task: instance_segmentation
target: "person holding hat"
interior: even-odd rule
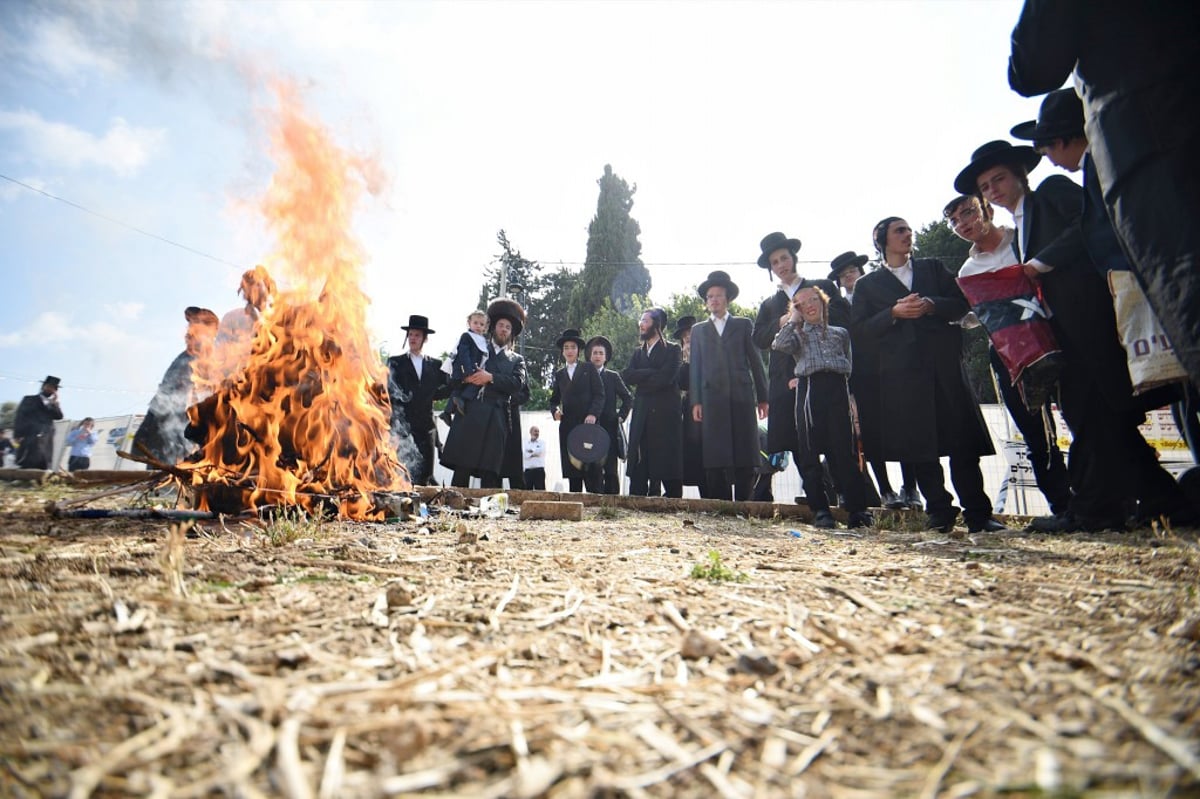
[[[569,491],[577,493],[583,491],[585,479],[590,493],[599,493],[602,480],[600,464],[584,464],[584,468],[579,468],[572,462],[568,445],[568,437],[579,424],[595,424],[605,405],[605,389],[599,374],[589,361],[578,359],[586,344],[578,329],[566,329],[555,342],[565,361],[564,367],[555,372],[549,402],[552,415],[559,425],[560,456],[563,476],[568,479]]]
[[[859,337],[872,343],[879,355],[875,366],[880,385],[878,457],[908,463],[926,502],[929,529],[948,533],[956,523],[959,511],[945,487],[940,457],[949,456],[952,482],[962,504],[969,532],[989,532],[1007,529],[992,517],[992,504],[985,491],[979,457],[994,454],[990,435],[962,366],[962,328],[956,324],[970,309],[952,274],[935,258],[913,258],[913,230],[903,218],[887,216],[875,226],[873,235],[882,266],[858,280],[851,316]]]
[[[193,306],[184,311],[188,325],[185,335],[185,350],[176,357],[165,372],[133,439],[131,449],[134,454],[146,455],[164,464],[173,465],[184,460],[195,448],[193,443],[186,438],[188,423],[187,409],[201,399],[194,390],[193,371],[213,361],[215,341],[219,326],[219,318],[210,310]],[[156,469],[155,465],[147,463],[147,469]]]
[[[603,383],[605,398],[604,405],[596,422],[609,433],[611,445],[602,467],[602,493],[615,495],[620,493],[620,479],[618,467],[618,459],[624,460],[628,455],[623,426],[631,411],[632,395],[618,372],[605,368],[612,357],[612,343],[606,336],[595,336],[588,341],[585,348],[591,363],[598,373]]]
[[[58,395],[60,381],[58,377],[50,375],[43,382],[39,393],[23,397],[16,410],[13,428],[14,440],[18,448],[16,457],[18,467],[30,469],[50,469],[54,447],[54,422],[63,418],[63,413],[59,404]]]
[[[759,349],[768,353],[769,413],[767,421],[767,452],[772,453],[790,451],[798,469],[803,469],[793,410],[795,406],[796,396],[794,373],[796,361],[792,354],[772,348],[772,343],[790,315],[792,299],[801,288],[819,287],[829,299],[830,324],[845,328],[849,327],[850,307],[830,279],[809,280],[798,275],[797,255],[801,247],[800,239],[788,238],[783,232],[771,232],[760,241],[759,265],[778,281],[777,291],[760,303],[753,329],[753,342]]]
[[[681,357],[680,347],[666,340],[663,333],[668,323],[666,312],[657,306],[644,311],[638,322],[640,345],[631,355],[629,365],[621,374],[623,381],[634,390],[634,402],[630,424],[627,457],[627,470],[630,496],[660,496],[678,498],[682,496],[683,474],[680,405],[680,396],[677,383]]]
[[[702,455],[701,425],[693,419],[690,392],[690,349],[691,331],[696,321],[694,315],[684,315],[677,320],[671,336],[681,348],[681,361],[677,382],[681,395],[683,469],[683,485],[696,487],[701,498],[708,498]],[[765,445],[762,434],[759,443]]]
[[[472,475],[479,475],[482,488],[501,488],[504,476],[515,489],[523,485],[523,463],[519,407],[529,399],[525,360],[513,350],[513,343],[525,326],[526,314],[521,305],[509,297],[499,297],[487,306],[488,332],[488,355],[481,367],[464,378],[464,382],[482,389],[474,398],[466,402],[463,414],[456,417],[450,428],[441,458],[442,463],[453,471],[452,485],[463,487],[469,485]]]
[[[710,314],[709,318],[694,325],[691,334],[690,396],[693,402],[693,420],[701,424],[702,450],[708,492],[712,498],[749,501],[759,458],[758,420],[768,416],[768,389],[760,352],[753,339],[754,326],[751,320],[729,314],[729,303],[738,296],[738,287],[723,270],[710,273],[697,289]]]
[[[1024,97],[1039,96],[1073,80],[1083,101],[1089,145],[1098,181],[1098,193],[1155,313],[1164,326],[1175,353],[1195,383],[1200,383],[1200,230],[1200,196],[1195,189],[1200,183],[1200,85],[1195,76],[1195,43],[1200,36],[1200,6],[1187,2],[1132,3],[1121,0],[1027,0],[1013,31],[1008,73],[1009,85]]]
[[[392,408],[391,431],[397,446],[397,456],[407,469],[414,485],[431,485],[437,441],[437,430],[433,414],[433,404],[435,400],[446,397],[449,392],[447,377],[438,358],[424,356],[423,347],[432,333],[427,316],[411,314],[407,325],[401,327],[406,333],[407,351],[388,359],[388,393]]]

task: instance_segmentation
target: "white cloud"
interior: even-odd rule
[[[119,328],[110,321],[98,320],[78,323],[69,315],[59,311],[44,311],[36,317],[24,328],[9,333],[0,333],[0,348],[43,347],[78,342],[94,347],[106,348],[112,351],[136,343],[136,338],[127,331]],[[136,312],[140,313],[140,303],[127,303],[139,306]]]
[[[107,132],[99,136],[65,123],[48,120],[35,112],[23,110],[13,111],[0,110],[0,130],[10,130],[21,136],[28,157],[37,162],[55,166],[76,168],[91,165],[109,169],[123,177],[131,177],[163,149],[166,141],[166,130],[162,128],[142,128],[133,126],[121,117],[114,117]]]
[[[103,309],[109,319],[125,322],[135,321],[140,318],[142,312],[145,308],[145,304],[141,302],[131,301],[120,301],[122,302],[108,303],[103,306]]]
[[[120,73],[121,67],[112,56],[93,47],[80,32],[74,20],[64,16],[47,16],[34,19],[29,37],[21,49],[25,57],[37,67],[43,68],[63,79],[93,76],[97,73],[112,75]]]

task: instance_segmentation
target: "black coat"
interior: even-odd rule
[[[175,464],[183,460],[196,447],[187,439],[188,425],[187,411],[192,397],[192,365],[195,358],[185,350],[175,358],[164,374],[144,418],[135,434],[131,448],[134,454],[149,454],[162,463]]]
[[[48,469],[52,467],[54,440],[54,422],[63,418],[63,413],[57,401],[47,404],[40,393],[23,397],[15,413],[13,432],[15,440],[20,444],[17,454],[17,465],[23,468],[38,469]]]
[[[895,302],[911,292],[884,266],[862,277],[856,282],[851,322],[860,337],[876,344],[878,355],[877,366],[881,390],[877,412],[880,423],[878,456],[887,461],[928,462],[947,455],[974,457],[995,453],[976,398],[966,379],[962,363],[962,329],[955,323],[965,315],[970,307],[953,277],[937,259],[914,259],[912,291],[934,302],[934,313],[914,320],[893,320],[891,310]]]
[[[690,384],[689,391],[692,402],[702,408],[702,452],[705,468],[756,467],[760,461],[757,403],[768,402],[768,389],[760,352],[753,342],[753,324],[749,319],[728,315],[723,335],[718,335],[713,321],[705,320],[693,326],[691,334]]]
[[[485,386],[475,399],[467,401],[464,414],[454,417],[440,461],[450,469],[508,474],[514,450],[520,463],[520,431],[512,426],[519,425],[519,414],[512,411],[528,394],[525,362],[520,355],[507,348],[488,356],[483,368],[492,374],[493,381]]]
[[[693,404],[690,399],[690,362],[682,362],[678,373],[677,384],[682,393],[681,400],[683,469],[683,481],[684,485],[705,486],[705,479],[702,452],[702,441],[701,424],[694,421],[692,411]]]
[[[439,358],[423,357],[422,376],[418,379],[411,357],[406,353],[388,359],[389,374],[388,393],[391,404],[394,430],[398,419],[402,419],[413,432],[426,432],[435,429],[433,410],[434,401],[449,396],[448,376],[442,371],[442,362]]]
[[[636,468],[643,470],[649,481],[679,480],[682,476],[682,451],[680,397],[676,382],[681,360],[681,351],[678,345],[660,340],[648,354],[643,346],[635,350],[626,369],[620,372],[624,382],[634,390],[634,400],[629,432],[627,470],[632,474]]]
[[[760,304],[753,330],[753,341],[759,349],[769,352],[768,366],[769,402],[767,445],[769,453],[788,451],[796,452],[798,444],[794,418],[795,390],[787,386],[794,376],[795,358],[789,354],[772,349],[771,345],[781,327],[780,318],[790,312],[790,300],[786,292],[781,289]],[[829,325],[848,328],[850,321],[850,307],[832,281],[826,279],[812,280],[801,278],[799,288],[818,287],[829,297]]]
[[[605,405],[605,393],[604,384],[594,366],[589,361],[577,361],[574,377],[569,377],[565,366],[555,372],[549,404],[552,415],[561,412],[562,416],[559,425],[560,458],[563,476],[579,478],[584,474],[572,465],[567,445],[569,433],[590,415],[598,418]]]
[[[611,442],[609,461],[615,457],[624,459],[626,455],[626,448],[620,427],[627,419],[631,411],[632,395],[619,373],[606,367],[600,374],[604,387],[605,398],[603,408],[596,421],[608,432]]]

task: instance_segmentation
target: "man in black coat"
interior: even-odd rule
[[[434,330],[430,329],[427,316],[412,314],[406,327],[407,351],[388,360],[389,379],[388,392],[392,410],[391,430],[399,442],[397,454],[408,470],[413,485],[429,485],[432,481],[437,434],[433,413],[433,402],[449,395],[448,381],[440,359],[423,355],[423,347]]]
[[[681,400],[677,382],[681,359],[681,348],[662,337],[668,321],[664,309],[653,307],[645,311],[639,319],[639,335],[642,345],[631,355],[629,366],[620,373],[625,383],[634,388],[634,402],[629,431],[627,466],[631,496],[658,496],[660,484],[665,497],[682,497],[682,431],[680,410]]]
[[[569,491],[577,493],[583,491],[585,480],[590,493],[599,493],[602,478],[600,464],[588,463],[579,468],[572,462],[567,441],[572,431],[581,424],[595,424],[604,406],[605,399],[604,386],[599,374],[588,360],[580,358],[586,343],[577,329],[566,329],[557,340],[556,345],[564,357],[565,365],[555,372],[549,403],[553,418],[559,422],[560,459],[563,476],[568,479]]]
[[[1135,3],[1124,0],[1027,0],[1013,33],[1008,82],[1022,96],[1036,96],[1057,89],[1075,73],[1085,108],[1087,135],[1105,205],[1151,303],[1192,381],[1200,383],[1200,231],[1200,195],[1195,188],[1200,184],[1200,83],[1195,76],[1195,43],[1200,37],[1200,5],[1178,0],[1151,0]]]
[[[925,500],[930,529],[949,532],[959,515],[945,486],[939,457],[949,456],[952,481],[963,507],[965,521],[970,532],[1005,530],[1004,526],[992,518],[991,502],[984,490],[979,457],[995,453],[989,433],[962,366],[962,329],[956,324],[970,309],[952,274],[936,259],[912,259],[912,229],[903,219],[889,216],[876,225],[874,238],[883,258],[881,267],[857,281],[851,319],[859,335],[872,341],[880,354],[877,363],[881,387],[881,456],[886,460],[909,462]]]
[[[617,460],[626,458],[625,438],[621,427],[627,419],[631,409],[632,395],[618,372],[605,368],[612,356],[612,343],[606,336],[596,336],[588,341],[585,348],[591,363],[600,375],[604,388],[605,402],[596,422],[608,432],[610,444],[606,458],[603,464],[602,494],[620,494],[620,483]]]
[[[767,417],[769,408],[767,384],[760,351],[754,344],[752,321],[729,314],[729,304],[740,292],[725,271],[716,270],[698,286],[697,293],[704,299],[710,314],[709,318],[694,325],[691,334],[690,397],[693,403],[693,419],[701,424],[702,450],[709,496],[716,499],[749,500],[759,459],[759,420]]]
[[[468,400],[463,413],[455,416],[442,453],[442,463],[453,470],[452,485],[467,486],[473,473],[480,476],[482,488],[498,488],[502,487],[502,475],[519,481],[521,461],[519,405],[529,397],[524,359],[512,349],[514,338],[519,335],[525,323],[525,310],[514,300],[503,296],[492,301],[487,308],[489,324],[489,354],[480,369],[467,376],[463,381],[481,388],[475,398]]]
[[[17,456],[17,467],[31,469],[48,469],[52,467],[54,443],[54,422],[64,417],[58,399],[59,377],[47,376],[42,385],[39,393],[22,398],[15,413],[13,432],[18,447]]]

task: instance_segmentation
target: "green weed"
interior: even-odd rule
[[[740,571],[736,572],[729,568],[722,560],[720,553],[716,550],[710,550],[707,555],[708,559],[707,563],[696,564],[691,571],[691,577],[695,579],[704,579],[714,582],[736,582],[741,583],[746,582],[750,579],[746,574]]]

